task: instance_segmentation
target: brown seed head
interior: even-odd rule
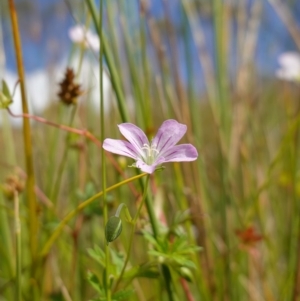
[[[80,85],[75,82],[75,74],[72,68],[67,68],[65,72],[65,75],[62,81],[59,83],[60,89],[58,93],[58,96],[63,103],[67,105],[75,104],[77,103],[77,99],[83,92]]]
[[[21,193],[24,189],[24,183],[21,178],[17,175],[11,175],[7,177],[3,186],[3,190],[4,194],[8,199],[12,200],[14,196],[15,191],[19,193]]]

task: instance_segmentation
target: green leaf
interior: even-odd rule
[[[6,84],[5,80],[2,80],[2,90],[0,92],[0,109],[7,109],[10,104],[12,103],[12,97],[9,90],[7,83]]]
[[[2,80],[2,91],[4,95],[5,96],[9,99],[12,99],[12,97],[9,90],[7,83],[6,84],[5,80]]]
[[[126,290],[122,290],[117,292],[118,293],[113,294],[112,299],[115,301],[120,301],[128,299],[134,292],[134,290],[130,289]]]
[[[111,248],[110,249],[111,256],[112,260],[113,265],[114,263],[115,269],[116,274],[119,274],[121,271],[123,267],[124,263],[124,255]]]
[[[106,265],[105,259],[105,255],[104,251],[97,246],[95,246],[94,249],[89,249],[87,250],[90,256],[95,260],[103,267],[107,266]]]
[[[148,278],[158,278],[160,274],[160,273],[158,270],[158,265],[157,261],[151,261],[144,264],[138,265],[133,267],[125,272],[123,278],[126,279],[141,277]]]
[[[88,276],[87,278],[92,287],[101,295],[104,295],[105,292],[104,291],[101,284],[100,283],[98,278],[94,273],[90,272],[88,272]]]
[[[12,100],[6,96],[5,95],[1,90],[0,92],[0,109],[7,109],[12,102]]]

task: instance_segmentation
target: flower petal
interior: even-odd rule
[[[119,129],[122,134],[134,147],[137,153],[139,153],[142,157],[144,153],[142,149],[142,148],[145,144],[149,145],[149,143],[148,139],[143,131],[138,127],[133,124],[129,123],[123,123],[119,125],[118,124]]]
[[[140,156],[139,155],[133,146],[129,142],[122,140],[111,139],[107,138],[109,139],[105,139],[103,143],[103,148],[107,151],[117,154],[122,155],[136,159]]]
[[[147,165],[144,161],[140,160],[137,160],[137,162],[135,164],[136,167],[139,168],[144,172],[149,173],[147,174],[151,174],[155,171],[156,165]]]
[[[148,165],[143,161],[140,159],[139,158],[135,164],[136,167],[141,169],[144,172],[151,174],[154,172],[157,166],[165,162],[164,158],[162,157],[160,158],[158,158],[153,164],[149,165]]]
[[[198,156],[198,153],[196,149],[193,145],[189,144],[180,144],[182,145],[177,145],[168,150],[164,155],[164,162],[175,162],[192,161],[196,160]]]
[[[186,132],[187,128],[187,126],[179,123],[175,120],[169,119],[171,120],[166,120],[161,126],[158,131],[151,144],[159,151],[159,156],[164,156],[164,153],[170,148],[174,146],[183,136]]]

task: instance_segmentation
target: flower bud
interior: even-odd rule
[[[182,277],[189,282],[193,282],[193,275],[190,269],[186,267],[181,267],[180,266],[179,273],[181,276]]]
[[[107,245],[110,242],[114,241],[121,233],[122,231],[122,222],[120,218],[116,216],[111,216],[113,217],[110,217],[106,225],[105,230],[105,236],[107,241]]]

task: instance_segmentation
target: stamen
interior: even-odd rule
[[[155,160],[159,152],[156,148],[156,145],[152,145],[144,144],[142,148],[141,149],[146,151],[145,154],[144,159],[145,163],[150,164],[152,164]]]

